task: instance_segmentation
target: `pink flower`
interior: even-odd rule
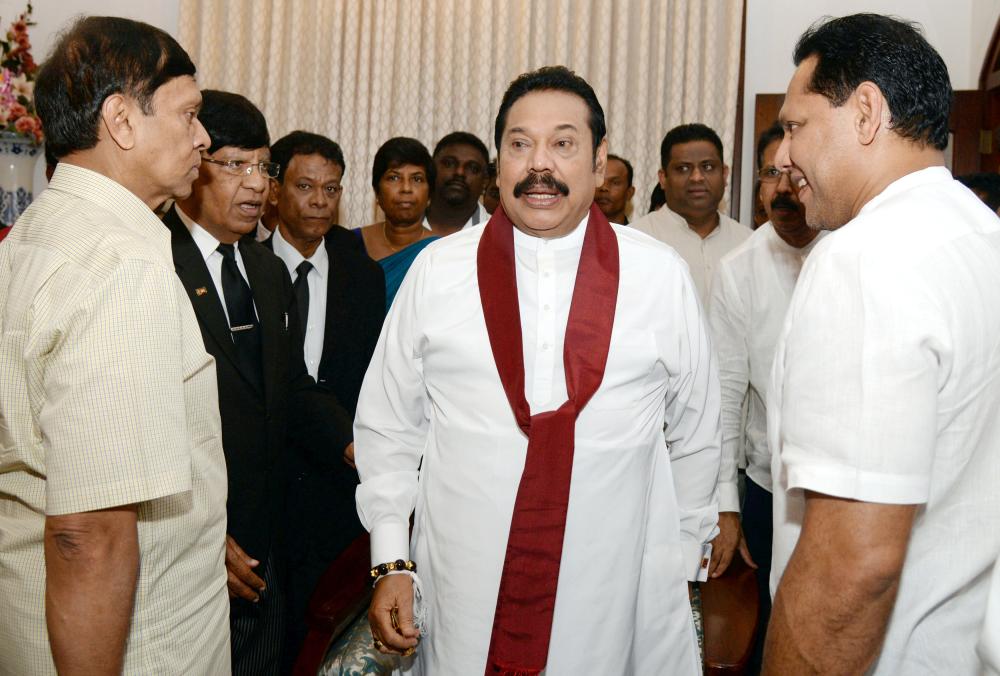
[[[40,127],[40,125],[37,119],[31,116],[25,116],[16,120],[15,125],[16,131],[24,135],[34,135],[35,131]]]
[[[7,122],[13,122],[25,116],[28,112],[26,106],[16,102],[10,107],[7,118]]]

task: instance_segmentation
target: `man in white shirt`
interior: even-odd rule
[[[476,225],[484,225],[490,216],[479,200],[487,184],[489,157],[485,144],[477,137],[469,132],[456,131],[448,134],[439,140],[432,155],[436,171],[433,195],[425,216],[425,226],[438,235],[445,236]]]
[[[229,674],[225,555],[226,481],[213,361],[204,348],[195,316],[173,271],[168,237],[153,210],[166,200],[189,194],[209,139],[197,116],[203,100],[194,79],[195,67],[180,45],[162,30],[125,18],[84,16],[62,31],[38,74],[34,100],[45,129],[47,150],[58,163],[49,185],[22,214],[0,247],[0,610],[0,673],[39,676],[62,674]]]
[[[713,277],[722,257],[749,237],[751,230],[717,210],[725,192],[729,170],[722,160],[723,151],[721,139],[715,131],[703,124],[694,123],[681,125],[670,130],[661,143],[661,168],[659,172],[659,183],[665,193],[666,207],[650,213],[634,222],[632,227],[648,234],[674,248],[688,264],[702,304],[707,302]]]
[[[775,168],[774,159],[785,132],[778,122],[763,132],[756,147],[761,198],[769,219],[745,241],[722,259],[714,281],[708,307],[708,320],[719,362],[722,403],[723,450],[719,484],[719,535],[714,541],[709,577],[722,576],[737,549],[746,563],[756,569],[760,602],[758,641],[750,663],[759,668],[764,634],[770,610],[769,580],[771,555],[772,513],[770,455],[767,445],[766,396],[776,343],[801,267],[820,234],[806,224],[805,211],[787,172]],[[746,459],[746,492],[741,524],[737,467],[744,450]]]
[[[719,467],[719,400],[716,368],[689,273],[676,253],[630,228],[609,225],[592,200],[606,165],[604,114],[590,85],[564,67],[548,67],[518,77],[504,96],[495,125],[502,204],[488,224],[435,242],[417,258],[393,305],[362,390],[354,431],[361,485],[357,495],[359,515],[371,532],[374,594],[369,615],[376,647],[387,652],[416,652],[415,674],[517,674],[701,673],[686,586],[707,566],[702,546],[716,534],[714,487]],[[412,621],[414,562],[418,568],[424,614],[419,633]],[[416,505],[412,546],[408,542],[408,521]],[[647,294],[651,283],[669,292]]]
[[[879,15],[861,14],[827,21],[806,31],[795,48],[795,70],[780,116],[787,132],[777,155],[777,167],[789,170],[812,226],[836,231],[819,243],[802,270],[778,344],[768,405],[775,519],[772,586],[777,588],[765,653],[765,673],[979,674],[975,645],[983,622],[990,576],[1000,549],[1000,517],[996,489],[1000,468],[1000,220],[943,167],[952,92],[944,62],[913,25]]]

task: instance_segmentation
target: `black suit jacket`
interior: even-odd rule
[[[342,409],[334,397],[318,388],[306,370],[302,355],[302,340],[291,282],[285,266],[275,255],[251,240],[241,240],[239,247],[261,325],[263,393],[242,373],[220,298],[202,255],[174,208],[163,219],[171,233],[175,269],[190,299],[201,328],[206,350],[215,357],[223,440],[229,481],[228,506],[228,532],[250,556],[264,561],[283,524],[287,472],[292,460],[289,448],[329,447],[350,428],[352,416]]]
[[[362,382],[380,333],[385,315],[385,278],[380,266],[367,256],[359,239],[340,226],[334,226],[323,240],[330,262],[328,280],[323,350],[318,372],[318,384],[332,393],[353,419]],[[354,438],[351,431],[343,438],[345,448]],[[263,246],[273,251],[272,237],[263,242]]]
[[[339,226],[334,226],[323,240],[330,260],[323,351],[318,372],[319,385],[332,393],[353,419],[362,382],[380,333],[385,314],[385,280],[381,267],[367,256],[358,238]],[[296,456],[291,467],[288,530],[293,597],[290,601],[293,614],[301,613],[318,579],[333,560],[363,531],[355,508],[355,492],[358,482],[357,472],[343,463],[341,450],[353,440],[350,434],[324,458],[310,452]],[[263,245],[273,249],[272,239],[268,239]]]

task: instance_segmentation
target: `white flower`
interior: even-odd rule
[[[11,79],[11,85],[14,92],[19,96],[25,96],[29,101],[32,99],[34,86],[34,82],[28,80],[26,75],[22,73]]]

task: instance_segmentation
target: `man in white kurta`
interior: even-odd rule
[[[636,220],[632,226],[675,249],[688,264],[703,307],[707,304],[714,275],[722,258],[750,236],[751,230],[725,215],[719,209],[727,185],[729,168],[724,164],[722,141],[714,130],[704,124],[692,123],[677,126],[668,131],[661,142],[659,180],[667,205]]]
[[[703,545],[717,532],[713,491],[719,464],[719,399],[716,369],[691,279],[683,262],[671,249],[624,226],[613,226],[620,250],[620,280],[609,355],[601,385],[577,419],[571,487],[546,674],[700,674],[700,664],[685,581],[696,579],[703,564]],[[416,259],[389,314],[362,390],[355,427],[356,460],[362,481],[357,493],[360,518],[372,534],[372,563],[411,558],[417,563],[428,613],[414,671],[425,674],[476,674],[484,671],[513,508],[528,446],[504,393],[492,353],[477,282],[477,252],[484,229],[475,227],[434,243]],[[563,363],[564,334],[588,219],[587,215],[560,238],[545,238],[514,230],[514,256],[524,355],[525,394],[533,414],[557,408],[568,398]],[[406,525],[415,506],[412,543]]]
[[[900,178],[864,207],[858,217],[818,244],[801,275],[775,359],[774,394],[769,410],[775,481],[782,490],[774,490],[775,527],[772,590],[780,580],[801,531],[802,489],[869,502],[922,505],[913,527],[894,610],[875,672],[882,674],[933,673],[976,674],[974,646],[983,617],[990,572],[1000,550],[1000,507],[996,492],[1000,460],[1000,220],[969,191],[956,182],[944,167],[934,167]]]
[[[945,64],[917,29],[893,18],[864,14],[831,20],[806,32],[796,51],[797,68],[780,114],[788,132],[778,153],[778,165],[790,171],[811,224],[836,230],[817,245],[801,272],[776,352],[768,410],[775,516],[772,586],[776,591],[765,656],[765,674],[804,673],[942,674],[968,676],[981,673],[975,646],[983,621],[990,578],[1000,546],[1000,221],[944,167],[951,89]],[[826,85],[839,70],[852,73],[851,95],[838,107]],[[896,93],[918,87],[924,94],[918,103]],[[862,69],[887,86],[886,92],[858,73]]]
[[[602,385],[577,420],[575,460],[548,674],[688,673],[696,655],[684,581],[697,578],[703,543],[712,537],[716,517],[709,484],[718,472],[719,399],[716,370],[689,275],[679,257],[664,246],[624,226],[614,226],[620,246],[621,280],[610,354]],[[389,315],[362,390],[355,432],[358,468],[363,480],[357,498],[363,523],[372,531],[372,563],[411,558],[418,563],[430,614],[427,635],[420,647],[426,674],[473,674],[483,670],[511,514],[527,444],[508,405],[493,361],[476,284],[476,249],[483,229],[477,227],[436,243],[416,260]],[[549,241],[515,231],[516,268],[525,354],[526,394],[533,411],[553,410],[567,398],[562,358],[563,338],[586,222],[564,238]],[[416,505],[412,549],[407,544],[407,521]],[[663,445],[664,419],[670,448]]]

